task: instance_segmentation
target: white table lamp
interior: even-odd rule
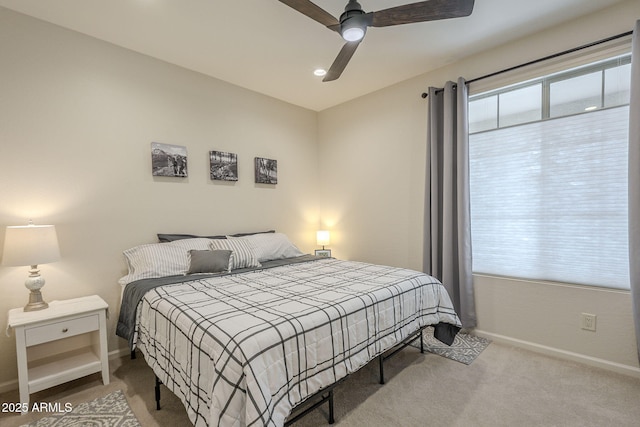
[[[5,237],[2,264],[9,266],[30,266],[29,276],[24,285],[30,290],[29,303],[24,307],[24,311],[34,311],[47,308],[48,304],[43,299],[40,290],[45,285],[45,280],[39,274],[38,265],[58,261],[60,256],[55,226],[51,225],[35,225],[31,222],[26,226],[7,226]]]

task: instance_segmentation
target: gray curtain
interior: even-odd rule
[[[629,248],[630,282],[634,321],[639,361],[640,359],[640,21],[637,21],[634,30],[632,52],[631,85],[629,132],[629,181],[628,185],[629,199]]]
[[[441,281],[449,293],[464,328],[472,328],[476,326],[476,319],[472,272],[470,214],[468,138],[468,91],[464,79],[460,78],[457,83],[449,82],[442,89],[430,87],[428,92],[429,110],[428,116],[427,159],[425,217],[424,270]]]

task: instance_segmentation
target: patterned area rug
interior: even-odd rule
[[[73,408],[70,412],[46,417],[35,422],[20,427],[110,427],[140,427],[139,423],[128,404],[125,395],[120,389],[104,397],[96,399],[92,401],[80,404]]]
[[[478,337],[464,333],[458,333],[452,345],[448,346],[433,337],[433,328],[426,328],[423,333],[425,350],[430,352],[468,365],[472,363],[481,352],[489,345],[491,341],[482,337]],[[419,341],[416,341],[417,345],[419,349]]]

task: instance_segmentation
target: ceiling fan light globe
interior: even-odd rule
[[[352,28],[347,28],[342,31],[342,36],[345,41],[349,42],[353,42],[361,40],[364,36],[365,35],[365,31],[361,28],[357,27],[350,27]]]

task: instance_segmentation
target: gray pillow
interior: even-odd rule
[[[171,242],[177,240],[196,238],[221,239],[226,239],[226,235],[222,235],[202,236],[190,234],[174,234],[158,233],[157,236],[160,242]],[[270,233],[274,233],[276,230],[268,230],[270,231],[265,231],[246,233],[241,233],[233,234],[232,237],[239,237],[251,235],[255,234]]]
[[[232,251],[228,250],[189,250],[190,260],[190,265],[187,274],[208,273],[213,273],[226,272],[230,271],[230,259]]]
[[[186,239],[196,238],[200,238],[202,237],[210,239],[226,239],[226,236],[222,235],[216,236],[200,236],[189,234],[162,234],[157,234],[159,242],[163,243]]]

